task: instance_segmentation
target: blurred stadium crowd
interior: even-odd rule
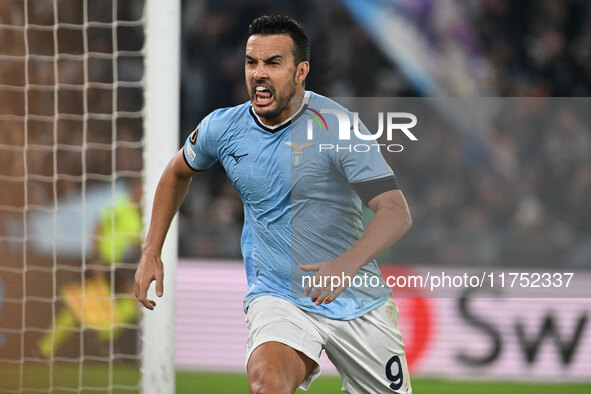
[[[591,207],[587,197],[591,192],[591,136],[588,119],[579,118],[587,110],[572,108],[566,100],[557,108],[551,103],[523,106],[514,114],[520,122],[519,128],[502,118],[477,138],[459,134],[448,128],[435,125],[413,151],[393,158],[391,163],[414,214],[414,229],[388,254],[383,257],[383,261],[418,263],[537,265],[553,266],[559,261],[578,267],[591,266]],[[262,13],[285,13],[300,19],[311,39],[311,71],[305,87],[328,96],[412,97],[420,94],[377,47],[338,0],[323,1],[321,6],[312,1],[226,1],[184,2],[183,28],[182,139],[186,138],[203,117],[216,108],[235,105],[248,100],[244,85],[242,64],[248,22]],[[587,1],[543,1],[478,0],[461,2],[462,12],[450,16],[439,9],[436,0],[400,1],[429,36],[446,29],[461,39],[463,50],[476,54],[484,96],[533,97],[562,96],[591,96],[591,4]],[[240,257],[239,239],[243,217],[241,203],[221,168],[216,167],[195,178],[189,196],[181,210],[180,254],[187,256],[214,257]]]
[[[23,373],[23,360],[53,361],[55,356],[80,362],[81,356],[113,363],[138,359],[137,308],[129,287],[136,267],[142,223],[139,203],[141,196],[143,129],[143,55],[144,36],[143,1],[1,0],[0,5],[0,189],[0,307],[1,311],[0,360],[21,360],[20,385],[13,390],[23,391],[23,382],[34,385],[31,373]],[[18,380],[3,369],[1,388],[8,388]],[[113,323],[126,325],[113,330]]]
[[[29,203],[29,209],[46,205],[72,194],[80,193],[83,184],[90,186],[110,185],[112,172],[118,171],[122,179],[131,182],[141,177],[142,162],[143,46],[142,2],[119,2],[115,11],[111,2],[88,2],[88,7],[78,0],[62,0],[56,8],[51,1],[28,1],[26,9],[22,1],[0,1],[0,150],[4,163],[0,175],[11,176],[0,180],[5,182],[0,189],[0,206],[21,207]],[[120,25],[112,29],[113,15],[117,15]],[[63,25],[54,32],[53,27],[56,22]],[[85,27],[85,11],[87,21],[92,27]],[[112,57],[113,50],[118,51],[118,56]],[[22,33],[27,23],[26,35]],[[57,178],[54,190],[54,174]],[[26,185],[21,185],[28,176]]]
[[[389,158],[411,207],[415,228],[382,260],[386,262],[474,264],[553,265],[558,261],[577,267],[591,267],[591,206],[586,199],[591,193],[591,135],[587,111],[563,101],[557,106],[550,102],[518,107],[519,129],[502,117],[484,131],[462,134],[452,125],[432,124],[428,137],[402,154]],[[82,31],[67,27],[57,29],[57,49],[52,29],[30,29],[28,36],[29,55],[27,79],[23,72],[25,49],[22,30],[11,28],[0,29],[0,113],[2,155],[5,162],[1,174],[22,178],[26,168],[20,148],[24,143],[23,108],[25,89],[5,86],[29,83],[28,98],[28,205],[53,204],[54,144],[58,144],[54,171],[64,175],[57,183],[56,193],[61,196],[78,191],[82,182],[106,183],[113,167],[133,181],[141,169],[142,97],[141,93],[143,32],[140,22],[144,2],[117,2],[117,17],[132,24],[87,28],[85,38]],[[248,22],[263,13],[282,13],[294,16],[304,24],[311,41],[311,71],[305,87],[329,97],[416,97],[422,94],[360,25],[341,1],[260,0],[187,1],[183,1],[181,141],[185,139],[203,117],[216,108],[236,105],[248,100],[242,68]],[[591,97],[591,3],[586,0],[473,0],[467,1],[395,0],[409,21],[419,26],[424,38],[440,51],[457,50],[440,37],[454,37],[474,74],[480,96],[505,97],[583,97]],[[182,256],[240,258],[239,241],[243,217],[241,202],[220,166],[216,166],[195,178],[181,211],[180,252]],[[30,2],[28,24],[44,25],[55,23],[51,3]],[[62,0],[57,21],[74,25],[83,23],[81,2]],[[1,2],[0,25],[23,25],[21,2]],[[13,182],[0,189],[0,206],[24,206],[24,189]],[[111,2],[88,2],[90,22],[111,22],[113,13]],[[85,41],[91,54],[85,71],[83,59]],[[55,64],[51,56],[56,52],[71,54]],[[108,55],[115,45],[120,52],[115,63]],[[86,80],[88,86],[85,106],[80,87]],[[55,128],[52,116],[56,110],[63,115]],[[83,110],[90,114],[83,134]],[[56,97],[52,84],[62,84]],[[112,112],[119,113],[113,123]]]

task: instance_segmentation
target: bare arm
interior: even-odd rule
[[[409,230],[412,224],[411,216],[405,198],[400,190],[392,190],[383,193],[373,198],[368,205],[375,213],[362,236],[347,252],[335,259],[320,263],[300,266],[304,271],[317,271],[318,276],[344,275],[352,277],[364,266],[397,241]],[[325,288],[316,288],[312,290],[310,286],[305,290],[305,296],[311,293],[311,299],[318,305],[331,302],[347,288],[342,286],[335,289]]]
[[[154,199],[151,218],[147,236],[143,246],[141,260],[135,274],[134,292],[137,299],[148,309],[152,310],[156,304],[153,300],[147,300],[147,291],[152,281],[156,280],[156,293],[160,298],[163,293],[163,265],[160,255],[171,222],[185,197],[191,182],[191,177],[197,173],[188,167],[184,161],[182,149],[180,150],[167,165],[158,183]]]
[[[369,223],[363,235],[343,256],[345,258],[357,264],[358,271],[364,265],[368,263],[374,259],[385,250],[400,239],[412,227],[412,219],[405,198],[400,190],[393,190],[381,194],[372,199],[369,203],[369,207],[375,214]]]

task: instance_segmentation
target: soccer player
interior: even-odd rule
[[[286,16],[261,16],[250,24],[245,56],[245,75],[250,101],[235,107],[216,110],[204,118],[165,169],[156,190],[151,221],[135,279],[135,295],[146,308],[153,309],[156,303],[146,298],[148,287],[155,279],[157,296],[163,294],[163,265],[160,254],[168,228],[188,189],[191,177],[219,160],[244,203],[245,218],[241,246],[249,286],[243,305],[250,334],[247,344],[247,369],[251,393],[292,393],[299,387],[306,389],[319,373],[318,360],[323,348],[343,379],[343,390],[352,393],[411,392],[408,370],[400,333],[397,327],[398,310],[390,297],[391,291],[381,278],[375,257],[405,234],[411,226],[411,217],[394,175],[379,151],[357,152],[353,149],[319,149],[339,145],[339,112],[353,119],[352,114],[330,99],[304,89],[304,83],[310,67],[308,38],[301,25]],[[353,278],[358,275],[377,285],[354,286],[347,282],[322,282],[322,278]],[[375,213],[364,232],[362,226],[362,201]],[[361,142],[355,134],[347,143]],[[313,128],[315,120],[326,129]]]

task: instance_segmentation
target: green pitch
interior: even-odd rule
[[[78,388],[80,383],[91,390],[80,390],[81,393],[138,393],[140,373],[136,364],[120,363],[109,371],[108,366],[87,362],[81,370],[77,364],[57,364],[51,369],[44,363],[29,363],[23,367],[21,380],[21,367],[17,364],[0,364],[0,392],[21,390],[29,393],[31,389],[37,392],[58,388],[74,390]],[[500,393],[507,394],[591,394],[591,384],[540,384],[497,382],[493,383],[481,382],[446,381],[425,379],[413,379],[413,390],[414,394],[456,394],[461,393],[496,394]],[[177,388],[176,392],[180,394],[235,394],[248,393],[248,383],[247,376],[242,374],[177,372],[176,379]],[[338,377],[320,377],[312,384],[308,394],[331,394],[340,392],[341,382]],[[109,379],[113,383],[109,391]],[[306,393],[299,389],[297,393]],[[22,381],[24,387],[20,386]]]
[[[591,384],[548,384],[502,383],[467,382],[420,379],[414,379],[413,384],[413,394],[456,394],[461,393],[496,394],[500,393],[507,394],[587,394],[591,393]],[[233,374],[177,372],[177,393],[184,393],[207,394],[211,393],[224,394],[233,394],[248,393],[248,381],[246,375]],[[313,382],[308,393],[313,394],[331,394],[341,392],[341,380],[337,377],[320,377]],[[307,393],[298,389],[297,393]]]

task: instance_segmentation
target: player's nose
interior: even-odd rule
[[[254,71],[254,75],[255,80],[264,79],[268,78],[267,71],[266,73],[266,68],[264,64],[258,63]]]

